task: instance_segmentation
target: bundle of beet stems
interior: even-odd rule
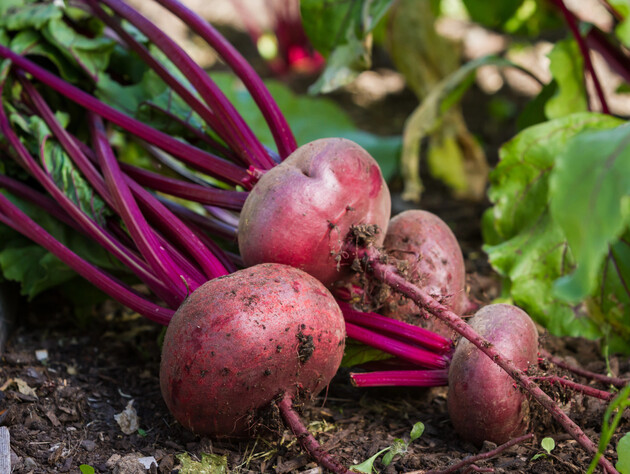
[[[589,453],[596,455],[597,447],[534,381],[447,307],[406,279],[378,250],[389,219],[389,193],[375,162],[360,148],[340,138],[320,141],[298,147],[288,123],[253,68],[212,26],[175,0],[156,0],[201,36],[242,81],[263,115],[274,138],[277,151],[266,149],[206,72],[157,27],[121,0],[81,0],[72,4],[96,16],[105,26],[104,32],[149,67],[205,124],[203,130],[166,110],[157,111],[186,130],[188,139],[176,138],[114,108],[94,96],[86,86],[77,87],[27,57],[0,45],[0,57],[7,59],[1,95],[11,98],[10,108],[0,107],[1,159],[14,161],[30,174],[28,181],[0,174],[0,186],[13,195],[34,204],[74,230],[102,246],[150,290],[143,294],[109,273],[78,256],[31,219],[5,195],[0,193],[0,221],[41,245],[98,288],[151,321],[179,329],[181,322],[171,324],[207,285],[221,285],[244,266],[253,268],[266,262],[293,265],[319,279],[309,294],[323,294],[334,287],[334,281],[360,269],[371,277],[392,287],[467,339],[512,377],[530,397],[540,403]],[[430,331],[375,314],[359,312],[344,302],[329,310],[344,315],[343,335],[393,355],[402,367],[415,366],[414,370],[380,372],[363,380],[365,386],[383,384],[433,386],[446,384],[453,346],[451,341]],[[270,396],[288,426],[319,463],[337,473],[348,470],[320,448],[293,411],[295,399],[318,392],[329,382],[340,361],[330,356],[327,370],[316,373],[317,382],[291,381]],[[45,144],[55,140],[109,212],[102,220],[65,193],[46,165]],[[110,133],[114,129],[139,142],[147,154],[172,170],[167,176],[118,161]],[[24,143],[12,117],[16,115],[41,118],[49,131],[35,151]],[[84,116],[65,127],[49,103],[52,91],[81,107]],[[302,324],[295,337],[300,341],[300,367],[305,373],[309,363],[320,355],[312,337],[303,333],[307,324]],[[313,208],[319,219],[308,231],[297,217],[293,234],[282,229],[295,217],[291,213],[307,214]],[[226,435],[243,433],[221,432],[216,416],[207,430],[191,423],[188,427],[201,434]],[[179,421],[177,399],[170,400],[175,382],[161,382],[167,403]],[[238,239],[240,255],[226,251],[216,242]],[[286,182],[297,183],[295,189],[278,194],[270,183]],[[203,215],[181,204],[182,199],[202,205]],[[143,34],[147,41],[140,41],[121,21],[125,21]],[[279,225],[269,226],[269,222],[286,212],[291,216]],[[607,472],[617,472],[604,456],[598,461]],[[148,43],[159,49],[170,65],[151,52]],[[285,258],[276,254],[292,245],[296,250]],[[161,372],[161,380],[173,376],[168,368]],[[294,200],[307,199],[305,204],[293,206]],[[356,231],[368,227],[368,238]],[[243,424],[241,432],[248,433],[251,426]],[[214,337],[215,328],[208,329],[208,338]],[[304,176],[316,183],[303,185]],[[339,195],[340,184],[349,188]],[[278,281],[296,276],[277,276]],[[305,234],[305,243],[295,236]],[[343,351],[343,338],[337,345]]]

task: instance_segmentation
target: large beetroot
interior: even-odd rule
[[[377,237],[377,245],[382,242],[391,211],[390,194],[377,163],[363,148],[349,140],[338,138],[316,140],[300,147],[280,164],[265,173],[250,193],[241,212],[238,233],[239,249],[245,263],[251,265],[266,262],[284,263],[304,270],[329,286],[345,275],[339,271],[342,257],[342,248],[352,226],[362,224],[372,224],[378,226],[381,232]]]
[[[168,408],[179,422],[196,433],[215,436],[238,436],[252,431],[260,421],[259,412],[284,395],[307,398],[316,394],[328,384],[338,368],[344,351],[345,328],[341,311],[329,291],[317,280],[300,270],[279,264],[262,264],[208,282],[193,292],[175,314],[168,327],[164,343],[160,372],[161,391]]]

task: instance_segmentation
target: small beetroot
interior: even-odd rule
[[[529,407],[527,398],[508,373],[466,339],[461,338],[454,353],[449,372],[448,411],[456,432],[463,438],[477,445],[481,445],[486,440],[501,444],[516,436],[523,434],[529,422]],[[470,326],[481,336],[494,346],[496,350],[514,363],[516,367],[526,372],[529,366],[537,363],[538,343],[538,333],[535,325],[527,313],[515,306],[504,304],[494,304],[483,307],[469,321]]]
[[[410,210],[401,213],[391,219],[388,228],[384,243],[385,250],[392,256],[406,264],[408,278],[429,294],[440,300],[456,314],[463,314],[470,305],[465,288],[465,265],[461,249],[455,235],[444,221],[434,214],[423,210]],[[396,293],[383,305],[382,314],[401,320],[418,324],[446,337],[453,337],[453,331],[440,321],[432,317],[419,320],[418,315],[422,313],[413,302]]]

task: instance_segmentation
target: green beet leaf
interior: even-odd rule
[[[550,61],[550,71],[555,80],[557,87],[555,95],[549,99],[545,105],[545,113],[548,119],[559,118],[574,113],[588,111],[588,102],[583,70],[583,60],[576,41],[571,39],[557,42],[548,56]]]
[[[60,19],[63,15],[62,8],[54,2],[17,2],[9,1],[6,8],[3,1],[0,10],[3,14],[0,17],[0,26],[13,31],[31,28],[40,29],[50,21],[54,19]]]
[[[352,81],[358,73],[370,67],[371,63],[371,34],[390,8],[393,0],[360,0],[348,2],[332,2],[328,0],[301,0],[300,7],[304,29],[312,44],[327,60],[326,68],[319,79],[310,87],[309,92],[313,94],[329,92]]]
[[[354,367],[371,361],[386,360],[393,357],[391,355],[361,343],[348,339],[345,347],[344,354],[341,365],[343,367]]]
[[[489,198],[494,204],[486,213],[483,220],[485,249],[494,268],[504,279],[504,290],[508,299],[522,307],[536,320],[557,335],[600,337],[606,332],[605,316],[596,313],[609,313],[610,305],[602,305],[588,294],[578,304],[558,298],[553,288],[556,280],[574,271],[576,262],[573,249],[565,236],[564,229],[554,219],[549,211],[550,193],[550,179],[558,160],[571,140],[584,131],[613,129],[624,122],[613,117],[592,113],[579,113],[540,124],[526,129],[501,148],[501,160],[490,176]],[[573,188],[573,195],[582,194],[583,188]],[[589,222],[583,219],[583,226]]]
[[[630,431],[621,438],[617,445],[618,461],[615,466],[618,471],[622,474],[630,474]]]
[[[630,127],[623,125],[613,129],[580,134],[570,141],[558,157],[551,179],[550,191],[552,216],[563,230],[578,264],[576,273],[558,283],[558,293],[568,300],[574,302],[580,301],[598,285],[600,268],[609,251],[610,245],[619,240],[630,220]]]
[[[558,158],[550,179],[550,207],[553,218],[562,229],[577,263],[575,271],[556,282],[556,295],[567,302],[575,304],[592,295],[590,312],[603,326],[611,325],[615,335],[630,339],[630,297],[628,286],[630,279],[630,242],[627,230],[630,221],[630,128],[627,124],[612,129],[581,133],[571,140]]]
[[[491,28],[497,28],[503,26],[518,10],[524,0],[505,0],[498,2],[489,2],[485,0],[462,0],[472,20]]]
[[[84,72],[94,80],[97,79],[99,72],[107,68],[110,56],[114,48],[115,44],[115,40],[102,36],[98,36],[94,38],[90,38],[80,34],[72,28],[62,18],[54,18],[49,21],[41,31],[50,44],[55,45],[59,51],[69,59],[76,63]]]

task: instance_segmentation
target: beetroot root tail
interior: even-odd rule
[[[346,468],[333,456],[329,453],[325,451],[321,445],[307,429],[293,406],[293,397],[285,393],[277,403],[281,416],[284,422],[296,437],[304,450],[321,466],[336,474],[348,474],[352,472]]]

